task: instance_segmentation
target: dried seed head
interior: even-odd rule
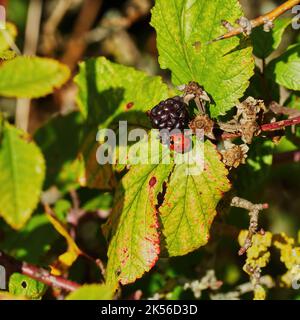
[[[208,95],[203,88],[197,82],[193,81],[192,81],[187,84],[182,91],[184,92],[184,97],[189,98],[189,100],[191,100],[197,98],[198,98],[204,101],[210,102],[210,99]]]
[[[244,164],[246,160],[247,157],[247,153],[249,149],[247,145],[245,144],[240,145],[236,145],[232,144],[232,146],[227,149],[221,151],[223,163],[230,168],[235,167],[233,168],[237,168],[240,164]]]
[[[214,121],[210,119],[207,115],[197,115],[189,124],[190,129],[194,132],[195,134],[197,129],[200,130],[204,130],[204,134],[208,137],[212,139],[214,139],[213,131],[214,125]]]
[[[240,120],[242,122],[253,120],[257,119],[259,113],[267,111],[266,107],[263,101],[264,100],[259,100],[255,99],[252,97],[248,97],[246,100],[241,103],[240,102],[237,106],[237,112],[236,117],[235,115],[236,120]]]

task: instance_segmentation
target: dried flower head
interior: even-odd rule
[[[190,129],[194,132],[192,133],[196,133],[196,130],[204,130],[204,134],[208,137],[212,139],[214,139],[213,129],[214,127],[214,121],[210,119],[207,115],[197,115],[189,124]]]
[[[249,147],[245,144],[239,145],[235,145],[230,143],[230,146],[226,148],[227,149],[221,151],[223,163],[230,168],[235,167],[233,168],[237,168],[240,164],[244,164],[246,162],[247,154]]]

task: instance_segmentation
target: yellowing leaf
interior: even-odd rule
[[[280,250],[280,259],[285,265],[288,271],[283,275],[281,277],[281,281],[284,286],[291,287],[293,281],[298,280],[299,282],[300,276],[300,247],[295,245],[295,240],[289,237],[284,233],[282,233],[278,236],[274,236],[274,246]]]
[[[7,123],[4,123],[0,137],[0,200],[0,214],[10,226],[16,229],[21,229],[30,217],[38,202],[45,174],[45,165],[43,156],[39,149],[31,139],[29,135]]]
[[[51,273],[54,275],[60,275],[63,271],[68,269],[82,253],[71,236],[70,235],[63,224],[53,216],[50,214],[46,213],[49,220],[53,226],[57,231],[60,234],[64,237],[67,242],[68,246],[68,251],[58,257],[58,261],[53,265],[51,267]]]
[[[0,291],[0,301],[2,300],[4,301],[9,300],[7,301],[14,300],[28,300],[25,297],[21,296],[17,296],[12,294],[8,292]]]
[[[128,173],[123,178],[116,192],[112,213],[104,229],[107,236],[110,241],[108,252],[108,260],[106,280],[109,285],[116,286],[118,282],[125,284],[131,283],[151,269],[157,261],[160,250],[159,244],[158,219],[156,207],[158,203],[157,196],[162,190],[163,184],[167,179],[173,167],[172,163],[168,164],[138,165],[132,167]]]
[[[112,300],[114,295],[115,290],[109,286],[104,284],[94,284],[90,285],[84,285],[82,286],[78,289],[69,294],[66,298],[66,300]]]
[[[211,142],[207,141],[204,145],[204,171],[196,175],[190,175],[186,174],[187,164],[176,165],[168,183],[164,201],[162,205],[159,209],[162,226],[162,232],[165,238],[166,246],[170,256],[184,255],[206,244],[209,238],[209,233],[211,225],[216,214],[216,207],[219,201],[230,188],[230,184],[227,178],[228,172],[223,164],[217,151]]]
[[[0,67],[0,95],[8,97],[29,98],[37,98],[51,93],[55,89],[60,87],[69,79],[70,71],[66,66],[54,60],[45,58],[35,57],[26,57],[20,56],[12,60],[3,63]]]
[[[266,267],[266,266],[269,262],[270,258],[270,254],[269,249],[271,247],[272,243],[272,233],[266,231],[264,235],[259,234],[255,234],[252,238],[252,245],[247,251],[247,256],[246,265],[253,267],[253,268],[257,267],[261,268]],[[242,230],[239,235],[238,240],[240,246],[243,246],[248,233],[248,231],[246,230]]]

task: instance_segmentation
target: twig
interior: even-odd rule
[[[89,42],[98,42],[103,40],[107,37],[111,35],[116,32],[130,28],[133,24],[142,18],[149,13],[151,6],[151,1],[147,0],[129,0],[126,6],[126,9],[123,16],[111,18],[104,18],[101,22],[99,26],[85,34],[84,37],[85,41]]]
[[[59,288],[68,291],[73,291],[79,288],[80,285],[72,281],[70,281],[61,277],[52,275],[46,269],[40,268],[32,264],[25,262],[21,262],[8,255],[1,251],[0,252],[0,265],[3,265],[5,268],[8,276],[15,272],[18,272],[31,278],[41,282],[45,284],[54,288]]]
[[[272,123],[265,124],[261,126],[261,130],[264,131],[272,131],[281,129],[285,127],[292,126],[300,123],[300,116],[294,118],[280,121]]]
[[[249,20],[251,28],[251,29],[263,25],[267,23],[272,22],[278,17],[296,5],[300,3],[300,0],[289,0],[284,3],[268,13],[250,21]],[[227,39],[240,34],[244,32],[244,28],[240,26],[241,27],[234,28],[225,34],[211,41],[211,42],[215,42],[220,40]]]
[[[28,11],[26,28],[25,33],[25,37],[24,54],[29,55],[33,55],[36,53],[38,42],[40,26],[42,11],[42,0],[31,0],[29,6]],[[16,107],[16,126],[28,132],[29,119],[30,111],[30,105],[31,99],[18,99]]]
[[[290,118],[292,118],[300,116],[300,110],[295,109],[288,107],[281,106],[281,105],[274,101],[272,101],[269,106],[269,109],[276,114],[279,114],[286,115]]]
[[[260,130],[264,132],[269,132],[279,130],[289,126],[292,126],[300,123],[300,116],[296,117],[291,119],[283,120],[277,122],[269,123],[261,125]],[[236,138],[241,137],[241,133],[237,132],[238,133],[232,133],[224,132],[221,136],[221,140],[233,139]]]
[[[260,211],[268,208],[268,204],[254,204],[247,200],[238,197],[234,197],[231,202],[231,206],[245,209],[249,211],[250,220],[248,234],[245,241],[243,246],[240,249],[238,253],[239,255],[243,255],[252,245],[252,237],[257,233],[258,225],[258,216]],[[263,230],[259,231],[263,234],[264,232]]]
[[[250,292],[253,292],[255,290],[255,286],[251,281],[249,282],[243,283],[239,285],[232,291],[225,293],[210,294],[210,298],[213,300],[236,300],[240,299],[240,296]],[[265,275],[259,278],[259,280],[260,284],[270,289],[274,287],[275,283],[273,279],[269,275]]]
[[[56,36],[55,36],[57,28],[67,12],[74,2],[74,0],[58,0],[58,3],[57,3],[55,8],[54,9],[51,13],[43,28],[43,34],[42,49],[44,54],[49,56],[52,52],[54,48],[57,41]]]
[[[74,71],[75,67],[82,56],[85,50],[87,45],[83,38],[86,32],[88,32],[93,25],[97,17],[103,1],[101,0],[88,0],[84,1],[78,18],[75,25],[73,33],[70,39],[67,44],[65,52],[61,60],[70,67],[71,70]]]

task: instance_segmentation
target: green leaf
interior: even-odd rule
[[[89,285],[84,285],[80,287],[80,288],[69,294],[66,298],[66,300],[112,300],[114,295],[114,289],[107,285],[103,284],[100,285],[96,284],[93,284]]]
[[[102,128],[112,127],[118,135],[118,129],[117,125],[119,120],[127,121],[128,129],[137,127],[148,129],[151,127],[150,122],[145,112],[161,101],[168,97],[168,88],[162,81],[160,77],[151,77],[140,71],[127,67],[113,63],[104,58],[90,59],[80,65],[80,72],[75,81],[79,85],[78,104],[83,114],[87,119],[87,127],[80,150],[82,155],[83,167],[82,175],[79,180],[82,186],[86,186],[91,188],[110,189],[115,185],[112,165],[106,165],[100,166],[96,160],[96,153],[100,143],[95,141],[99,125]],[[117,148],[122,147],[118,144]]]
[[[83,205],[83,209],[87,211],[95,211],[102,210],[107,211],[111,209],[112,207],[112,202],[113,198],[111,193],[106,192],[101,194],[96,196],[96,197],[91,199],[88,201]]]
[[[253,73],[254,63],[252,56],[252,49],[249,44],[241,43],[238,37],[212,43],[210,41],[227,31],[221,25],[221,20],[226,20],[232,23],[243,15],[238,0],[232,0],[222,1],[218,0],[157,0],[153,10],[151,23],[156,30],[160,64],[163,69],[170,69],[172,73],[172,80],[175,85],[180,85],[193,80],[204,86],[205,90],[212,96],[213,100],[210,110],[212,116],[216,117],[231,109],[237,100],[242,97],[249,84],[249,80]]]
[[[55,241],[59,239],[59,234],[55,231],[44,213],[33,216],[25,226],[23,229],[18,232],[13,231],[7,226],[1,226],[1,230],[3,234],[3,239],[0,243],[0,248],[12,255],[16,258],[20,260],[40,265],[50,261],[45,261],[46,255],[48,253]]]
[[[274,149],[275,145],[271,140],[267,140],[264,138],[257,138],[252,144],[248,154],[247,160],[245,165],[239,167],[237,173],[238,179],[234,180],[234,185],[235,189],[239,190],[239,195],[242,197],[251,197],[251,193],[256,196],[259,192],[263,192],[265,184],[269,176],[272,166]]]
[[[78,102],[81,112],[92,122],[105,128],[109,126],[112,122],[120,119],[125,120],[129,119],[131,123],[135,123],[144,126],[148,124],[149,128],[149,122],[145,114],[145,112],[161,101],[168,97],[168,91],[167,87],[162,81],[160,77],[151,77],[142,72],[132,68],[113,63],[102,57],[96,59],[92,59],[80,64],[80,72],[75,80],[79,87]]]
[[[227,178],[228,171],[225,168],[215,147],[211,142],[206,141],[204,145],[204,171],[197,175],[186,175],[187,163],[176,165],[169,182],[163,203],[159,210],[162,224],[162,231],[165,238],[167,250],[170,256],[184,255],[206,244],[209,238],[209,233],[211,225],[216,214],[216,207],[223,194],[229,190],[230,184]]]
[[[1,139],[0,150],[0,195],[0,214],[5,220],[9,224],[16,229],[20,229],[27,222],[38,202],[41,191],[45,173],[45,165],[43,156],[39,149],[34,142],[30,141],[30,137],[20,130],[4,122]]]
[[[290,46],[285,53],[276,59],[272,60],[268,66],[266,71],[267,77],[275,81],[279,84],[289,89],[294,90],[300,90],[300,44],[295,44],[297,45]]]
[[[40,300],[44,294],[47,288],[48,287],[44,284],[40,282],[19,273],[13,273],[10,278],[9,281],[9,292],[14,295],[26,297],[27,299],[36,300]]]
[[[78,184],[77,180],[81,169],[76,160],[78,155],[83,126],[83,120],[79,112],[74,112],[64,116],[59,116],[52,119],[37,131],[34,136],[36,142],[41,149],[45,157],[47,166],[45,189],[47,189],[53,185],[55,185],[63,192],[75,188]]]
[[[244,96],[247,97],[251,96],[257,99],[267,100],[268,102],[271,98],[274,101],[279,101],[280,97],[280,86],[276,83],[275,82],[268,79],[263,75],[258,67],[255,67],[255,73],[253,76],[250,80],[250,85],[246,91]]]
[[[278,19],[274,21],[274,28],[269,32],[265,32],[262,27],[255,28],[252,32],[251,36],[253,44],[253,52],[255,56],[262,59],[268,57],[272,52],[278,48],[281,42],[283,34],[286,28],[291,24],[292,20],[285,18],[281,18],[283,19]]]
[[[158,204],[157,195],[162,192],[163,184],[167,179],[173,167],[173,163],[167,164],[160,164],[138,165],[131,167],[130,171],[123,178],[116,192],[112,213],[104,229],[106,235],[110,240],[108,252],[108,262],[106,279],[107,283],[115,286],[119,280],[123,284],[131,283],[151,269],[157,261],[160,250],[159,245],[158,220],[156,204]],[[166,156],[167,152],[162,152],[162,160]]]
[[[0,95],[7,97],[28,98],[36,98],[50,94],[53,90],[62,86],[68,79],[70,75],[69,69],[64,65],[54,60],[45,58],[33,57],[24,57],[22,56],[3,63],[0,68]]]

